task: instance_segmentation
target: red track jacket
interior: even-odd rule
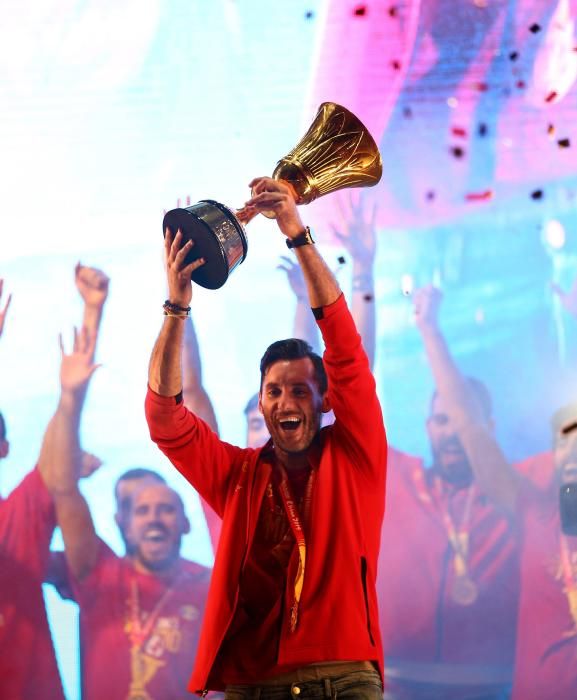
[[[307,535],[307,563],[296,631],[290,632],[290,594],[286,598],[278,657],[279,669],[288,664],[306,665],[329,661],[377,661],[382,676],[383,660],[375,586],[382,520],[384,513],[387,445],[381,410],[366,355],[343,296],[331,305],[314,310],[326,347],[323,359],[329,379],[329,397],[336,419],[334,424],[321,429],[322,451],[312,501],[310,531]],[[199,694],[204,689],[223,689],[223,681],[210,671],[234,614],[241,570],[252,541],[260,508],[270,476],[270,468],[259,461],[261,449],[242,449],[221,441],[204,423],[185,408],[179,397],[161,397],[149,389],[146,400],[146,414],[152,439],[223,520],[194,671],[188,689]],[[292,585],[298,557],[296,546],[290,563],[287,587]]]

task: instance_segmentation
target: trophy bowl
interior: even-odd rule
[[[195,242],[185,259],[186,266],[202,256],[206,263],[192,273],[191,278],[195,283],[208,289],[217,289],[223,286],[234,269],[247,258],[248,240],[243,226],[232,210],[221,203],[211,200],[202,200],[191,206],[173,209],[165,214],[163,221],[163,232],[168,228],[174,235],[179,229],[182,234],[182,245],[191,239]]]

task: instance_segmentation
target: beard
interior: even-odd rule
[[[165,546],[155,546],[144,541],[128,545],[131,549],[130,555],[135,558],[147,569],[152,572],[161,572],[170,568],[179,557],[181,540],[179,539],[175,542],[166,542]]]
[[[442,440],[432,448],[433,456],[433,463],[434,467],[444,480],[451,484],[464,487],[469,485],[473,481],[474,475],[466,453],[460,441],[456,436],[453,436]]]
[[[265,417],[265,422],[275,447],[289,454],[302,454],[308,450],[320,429],[321,419],[322,414],[320,413],[303,417],[302,422],[295,430],[284,430],[276,420]]]

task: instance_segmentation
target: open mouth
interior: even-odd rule
[[[294,432],[299,428],[302,423],[302,421],[299,417],[291,416],[278,421],[278,424],[283,431],[290,432]]]
[[[150,528],[144,535],[143,540],[147,542],[153,542],[157,543],[166,541],[168,538],[167,532],[158,528]]]

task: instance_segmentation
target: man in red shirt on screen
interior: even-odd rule
[[[248,206],[258,211],[274,209],[277,222],[304,273],[310,303],[326,345],[323,361],[300,339],[273,342],[262,358],[259,403],[272,438],[260,449],[240,448],[221,441],[200,418],[187,410],[182,402],[181,354],[183,327],[192,293],[190,273],[204,261],[183,264],[191,244],[180,247],[181,233],[167,232],[166,242],[169,297],[164,324],[152,354],[146,407],[151,437],[223,520],[197,660],[189,686],[193,692],[225,688],[229,698],[317,696],[372,699],[382,697],[382,654],[378,621],[375,581],[385,489],[386,443],[381,411],[366,355],[338,284],[313,243],[287,186],[270,178],[258,178],[251,183],[255,193]],[[321,428],[321,414],[333,408],[335,424]]]
[[[48,430],[46,442],[50,449],[49,459],[57,466],[50,485],[64,542],[74,596],[81,609],[83,699],[122,698],[156,700],[181,700],[186,697],[186,683],[190,664],[194,654],[211,571],[180,556],[181,539],[190,529],[182,501],[176,492],[164,484],[141,478],[141,487],[130,495],[128,509],[120,523],[127,546],[127,556],[119,557],[96,535],[88,507],[78,488],[82,456],[78,436],[80,416],[90,378],[96,367],[93,363],[93,346],[89,349],[89,333],[85,329],[75,340],[74,351],[69,355],[63,353],[61,376],[61,398]]]
[[[486,700],[506,698],[511,681],[514,654],[518,587],[518,553],[516,533],[509,517],[488,499],[478,463],[502,458],[495,441],[490,397],[482,382],[465,377],[456,366],[437,322],[442,294],[430,285],[414,292],[415,322],[421,335],[436,386],[426,426],[433,456],[433,466],[426,469],[422,459],[390,449],[387,488],[388,506],[384,521],[378,583],[379,605],[386,657],[387,697],[393,700]]]
[[[52,464],[40,458],[38,466],[24,478],[5,499],[0,498],[0,697],[4,700],[63,700],[63,694],[43,598],[42,583],[49,556],[49,547],[56,522],[53,502],[46,485],[51,476]],[[0,413],[0,460],[8,457],[9,445],[4,417]],[[0,312],[0,335],[1,337],[10,300],[10,296]],[[0,280],[0,298],[2,291],[2,280]]]

